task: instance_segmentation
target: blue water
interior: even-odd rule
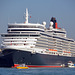
[[[37,69],[33,68],[27,69],[23,69],[9,68],[0,68],[0,75],[75,75],[75,68],[39,68]]]

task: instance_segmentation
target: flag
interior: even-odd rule
[[[30,17],[31,19],[31,16]]]

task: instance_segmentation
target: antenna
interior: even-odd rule
[[[28,9],[26,7],[26,16],[25,21],[26,19],[25,23],[28,23]]]

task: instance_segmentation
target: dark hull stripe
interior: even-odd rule
[[[11,49],[8,49],[3,51],[4,56],[1,56],[0,59],[0,67],[10,67],[8,66],[13,67],[11,66],[15,67],[17,67],[13,65],[16,64],[25,64],[29,66],[27,67],[36,67],[34,68],[38,67],[36,68],[40,67],[42,68],[43,67],[61,67],[61,65],[63,65],[67,66],[68,62],[71,61],[75,64],[75,57],[71,57],[61,56],[52,55],[42,54],[37,53],[33,54],[32,53],[27,51],[23,51]]]

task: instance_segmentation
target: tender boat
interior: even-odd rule
[[[73,68],[75,68],[75,66],[72,61],[69,61],[68,63],[68,67]]]
[[[28,69],[28,67],[15,67],[18,69]]]
[[[21,64],[15,68],[19,69],[28,69],[28,67],[24,64]]]

